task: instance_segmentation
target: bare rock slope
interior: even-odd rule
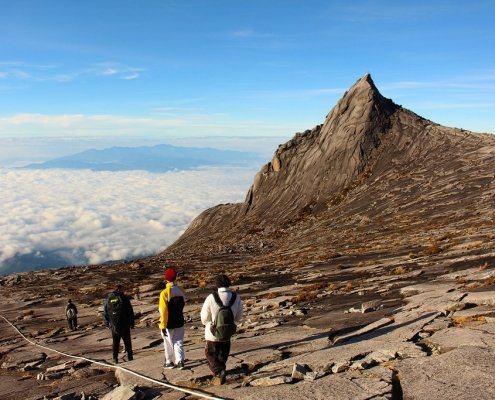
[[[328,115],[324,124],[303,133],[299,133],[287,143],[279,146],[271,162],[265,165],[257,175],[243,203],[222,205],[209,209],[196,218],[182,237],[168,249],[166,254],[184,253],[201,255],[205,247],[213,250],[236,251],[259,245],[289,255],[291,248],[305,247],[307,235],[316,236],[321,245],[334,242],[335,237],[342,239],[350,224],[356,229],[365,230],[368,240],[373,240],[373,233],[403,236],[404,231],[415,233],[448,225],[451,230],[462,225],[472,226],[469,221],[477,213],[483,213],[483,224],[493,221],[495,140],[493,136],[476,134],[459,129],[447,128],[426,120],[382,97],[367,73],[343,97]],[[369,232],[367,227],[380,228],[377,232]],[[290,249],[283,245],[290,240]]]

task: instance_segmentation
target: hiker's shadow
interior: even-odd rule
[[[357,329],[352,329],[345,333],[339,332],[332,332],[329,334],[330,346],[335,347],[346,344],[350,344],[373,339],[390,333],[394,331],[416,323],[417,321],[425,320],[425,324],[427,323],[427,319],[432,316],[438,314],[437,312],[432,312],[423,314],[413,319],[397,324],[391,319],[390,323],[388,323],[373,330],[360,334],[352,335],[352,332],[357,332],[361,329],[371,324],[367,324]]]
[[[432,312],[418,316],[411,320],[403,322],[399,324],[395,324],[392,318],[390,322],[373,330],[359,334],[358,331],[372,324],[364,324],[347,327],[338,330],[311,335],[305,338],[281,342],[242,351],[233,354],[231,355],[236,356],[264,349],[279,350],[287,349],[294,345],[300,345],[327,337],[329,341],[326,348],[339,346],[359,342],[376,338],[380,336],[385,335],[395,330],[400,329],[413,324],[421,320],[426,319],[436,314],[436,312]],[[356,335],[351,334],[356,331]]]
[[[280,350],[283,352],[283,348],[289,348],[294,345],[299,345],[307,343],[328,337],[328,333],[325,332],[317,334],[311,335],[305,338],[299,338],[295,340],[276,343],[271,344],[264,346],[258,346],[254,348],[248,349],[243,350],[236,353],[230,354],[235,357],[240,355],[245,354],[256,351],[269,349],[272,350]]]

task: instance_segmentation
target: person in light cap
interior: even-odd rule
[[[185,356],[183,343],[184,339],[184,319],[183,310],[186,299],[184,292],[180,287],[175,284],[177,273],[175,269],[171,268],[167,268],[164,275],[166,283],[165,289],[161,291],[159,299],[159,305],[160,319],[159,326],[164,343],[165,359],[164,368],[176,368],[184,369]]]
[[[231,343],[231,336],[236,332],[236,323],[242,319],[243,313],[243,306],[239,295],[231,291],[230,287],[231,283],[229,277],[223,274],[219,274],[215,279],[216,290],[206,298],[201,311],[201,320],[205,328],[205,354],[210,369],[214,375],[212,382],[213,385],[220,385],[225,383],[226,379],[226,364],[230,353]]]

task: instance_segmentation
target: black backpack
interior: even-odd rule
[[[122,315],[123,305],[123,299],[119,294],[114,292],[109,295],[107,299],[107,312],[111,327],[117,327]]]
[[[231,337],[235,334],[237,327],[235,323],[234,316],[231,308],[234,303],[236,299],[236,293],[233,293],[228,305],[224,305],[221,300],[217,292],[213,292],[213,296],[216,303],[219,307],[219,310],[216,316],[215,321],[213,321],[210,327],[212,334],[220,341],[229,341]]]
[[[175,296],[170,298],[168,302],[168,312],[167,329],[171,329],[178,328],[184,326],[185,321],[184,320],[183,310],[184,306],[184,298],[181,296]]]

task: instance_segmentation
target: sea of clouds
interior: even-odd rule
[[[243,201],[256,171],[248,168],[206,168],[201,170],[154,173],[143,171],[115,172],[97,172],[86,170],[26,170],[0,169],[0,273],[5,262],[11,258],[34,253],[42,254],[54,252],[67,260],[67,264],[98,264],[106,261],[128,259],[158,253],[175,241],[193,219],[204,210],[216,204]]]

